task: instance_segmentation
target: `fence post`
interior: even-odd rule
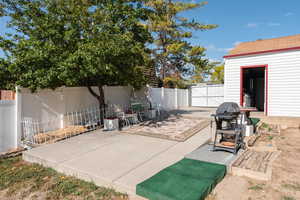
[[[190,92],[191,90],[190,89],[186,89],[186,102],[185,106],[187,107],[191,106],[190,103]]]
[[[21,128],[22,110],[22,96],[20,91],[20,87],[17,86],[16,88],[15,103],[15,134],[15,145],[14,143],[15,148],[20,146],[21,144],[22,129]]]
[[[164,87],[161,87],[161,106],[164,107]]]
[[[60,128],[65,128],[64,114],[60,114],[59,116],[60,124]]]
[[[209,87],[210,86],[206,85],[206,100],[207,98],[206,106],[210,105],[209,104]]]
[[[175,94],[174,93],[175,100],[174,102],[175,106],[174,104],[175,109],[178,109],[178,90],[176,87],[174,90]]]

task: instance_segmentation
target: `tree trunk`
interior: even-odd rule
[[[162,68],[162,78],[163,82],[166,76],[167,60],[167,55],[166,57],[167,49],[166,39],[166,35],[165,33],[161,33],[160,36],[160,38],[162,45],[163,52],[161,60]]]
[[[103,125],[103,121],[106,115],[106,111],[105,98],[103,87],[104,86],[100,85],[98,87],[99,95],[93,90],[91,86],[88,86],[88,89],[91,95],[96,98],[99,104],[100,111],[101,115],[101,122]]]

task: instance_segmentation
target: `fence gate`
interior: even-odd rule
[[[219,84],[215,85],[213,85],[207,84],[209,85],[204,85],[192,86],[191,89],[191,102],[192,106],[211,107],[216,107],[220,105],[220,104],[224,102],[224,85]]]

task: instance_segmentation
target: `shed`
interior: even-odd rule
[[[230,102],[236,102],[243,106],[247,106],[256,107],[259,111],[263,111],[267,116],[285,116],[300,117],[300,34],[291,36],[246,42],[240,44],[230,51],[228,55],[224,56],[225,61],[224,94],[225,101]]]

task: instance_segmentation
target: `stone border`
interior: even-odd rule
[[[210,120],[209,119],[201,118],[204,120],[195,126],[191,128],[186,131],[185,131],[179,135],[175,136],[175,140],[183,142],[184,141],[185,141],[191,137],[195,134],[202,130],[208,126],[209,126],[210,122]]]
[[[190,119],[194,119],[203,120],[195,126],[179,134],[174,137],[171,137],[167,135],[154,133],[146,132],[138,130],[140,129],[134,130],[130,130],[130,128],[124,131],[121,131],[121,133],[124,133],[134,135],[139,135],[156,138],[163,139],[180,142],[184,142],[185,141],[200,131],[207,127],[210,123],[210,119],[208,118],[198,118],[188,117],[184,117],[182,118]]]

